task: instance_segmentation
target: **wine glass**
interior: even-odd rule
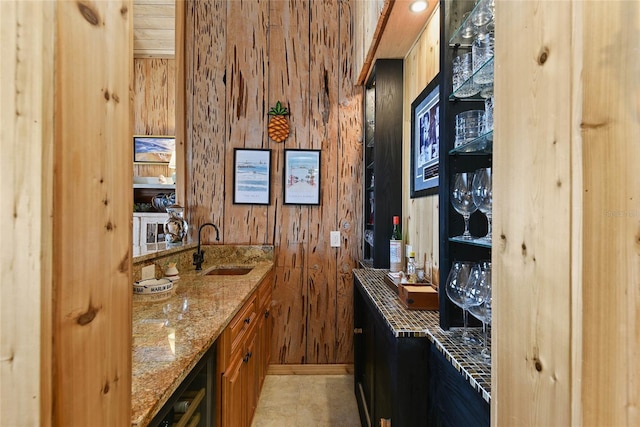
[[[473,238],[469,231],[469,219],[471,214],[477,210],[477,206],[474,202],[472,193],[474,173],[455,173],[451,197],[451,201],[453,206],[456,211],[463,216],[465,225],[463,234],[459,237],[466,240],[472,240]]]
[[[491,168],[482,168],[484,169],[479,169],[475,172],[472,184],[472,196],[474,203],[479,211],[483,213],[487,217],[488,223],[488,229],[487,234],[480,239],[491,242],[492,236],[492,179]]]
[[[468,319],[467,312],[470,306],[473,302],[467,289],[470,283],[470,280],[474,280],[472,274],[472,270],[475,264],[467,261],[454,262],[448,276],[446,286],[446,293],[448,297],[452,302],[463,310],[463,323],[462,340],[468,342],[472,340],[468,333],[467,329]]]
[[[483,323],[483,348],[476,359],[483,363],[490,363],[491,359],[491,354],[488,345],[488,326],[491,322],[492,295],[491,290],[491,262],[485,262],[481,264],[481,272],[480,279],[473,284],[474,289],[470,290],[470,294],[475,303],[470,306],[469,312]]]

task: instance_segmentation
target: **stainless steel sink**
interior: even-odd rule
[[[228,267],[222,266],[218,267],[215,267],[208,271],[203,274],[208,275],[245,275],[252,271],[254,267],[236,267],[230,266]]]

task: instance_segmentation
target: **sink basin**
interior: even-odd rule
[[[204,274],[206,275],[245,275],[252,271],[254,267],[214,267],[214,268]]]

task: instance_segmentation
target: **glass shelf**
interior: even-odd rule
[[[458,154],[473,155],[490,154],[492,153],[493,131],[491,131],[483,135],[466,143],[454,148],[449,151],[449,154],[454,155]]]
[[[493,31],[494,24],[493,17],[494,19],[495,0],[480,0],[462,23],[460,27],[456,29],[449,41],[449,47],[463,46],[470,47],[474,37],[477,33]]]
[[[372,136],[371,139],[367,142],[366,146],[367,148],[371,148],[374,147],[374,139]]]
[[[371,162],[367,167],[367,169],[373,169],[374,165],[374,162]]]
[[[451,237],[450,236],[449,241],[459,243],[471,245],[481,247],[487,248],[491,248],[492,247],[491,242],[482,238],[464,239],[459,236],[455,236],[457,237]]]
[[[456,90],[448,96],[450,101],[460,100],[465,101],[482,101],[493,94],[493,76],[494,58],[493,56],[488,60],[468,79]],[[477,75],[484,75],[486,74],[491,75],[490,80],[487,76],[488,83],[484,84],[479,84],[474,82],[474,77]],[[461,96],[460,94],[466,93],[469,87],[474,85],[478,87],[476,92],[472,95],[468,96]]]

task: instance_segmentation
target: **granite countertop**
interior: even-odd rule
[[[132,426],[146,426],[159,411],[219,336],[261,281],[273,267],[273,261],[269,260],[250,261],[255,266],[252,271],[243,276],[204,276],[192,269],[180,270],[180,278],[169,293],[149,296],[134,295],[133,308],[132,412]],[[232,265],[241,265],[247,263],[238,261]],[[210,264],[202,267],[206,272]]]
[[[427,337],[453,366],[467,379],[474,389],[478,391],[486,401],[490,403],[491,383],[491,371],[490,366],[476,362],[467,356],[467,351],[464,345],[452,336],[452,332],[460,328],[454,328],[450,331],[445,331],[439,327],[439,313],[435,311],[409,310],[403,307],[399,301],[397,296],[384,281],[384,277],[388,270],[366,268],[368,269],[354,269],[354,274],[396,337]],[[482,333],[476,328],[471,328],[471,333],[480,339]]]

